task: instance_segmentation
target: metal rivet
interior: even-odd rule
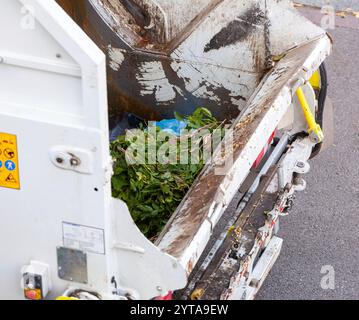
[[[156,287],[157,291],[161,292],[162,291],[162,287],[158,286]]]
[[[72,166],[79,166],[81,162],[78,158],[71,158],[70,163]]]
[[[57,160],[55,161],[59,164],[62,164],[64,161],[65,160],[59,157],[55,159]]]

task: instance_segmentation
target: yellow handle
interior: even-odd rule
[[[314,116],[309,106],[303,91],[301,87],[297,89],[297,94],[300,104],[309,127],[309,133],[316,143],[320,143],[324,140],[324,135],[322,130],[319,124],[317,124]]]
[[[57,298],[56,299],[56,300],[61,301],[73,301],[78,300],[80,299],[69,297],[61,296]]]

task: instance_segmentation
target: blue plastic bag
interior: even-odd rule
[[[183,130],[187,127],[188,123],[187,121],[182,121],[175,119],[167,119],[156,123],[156,126],[160,128],[161,130],[173,135],[180,136]]]

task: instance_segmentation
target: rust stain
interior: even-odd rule
[[[119,0],[119,1],[126,9],[132,16],[136,23],[142,28],[143,28],[150,25],[151,21],[151,16],[150,18],[149,13],[136,3],[130,0]]]
[[[186,270],[188,274],[191,274],[194,268],[194,266],[191,260],[190,260],[187,265],[187,266]]]
[[[82,25],[86,19],[86,13],[85,15],[86,9],[86,5],[84,1],[80,0],[77,1],[77,5],[73,5],[73,1],[69,0],[56,0],[56,1],[67,13],[70,16],[79,24]]]

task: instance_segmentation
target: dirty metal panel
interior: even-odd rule
[[[172,61],[171,66],[179,78],[184,82],[185,90],[198,98],[205,98],[222,106],[237,106],[237,110],[242,110],[263,76],[266,69],[266,64],[269,59],[265,39],[269,36],[266,32],[267,19],[266,14],[259,2],[255,3],[245,2],[239,5],[237,1],[223,1],[203,20],[171,54]]]
[[[255,199],[253,208],[248,209],[252,212],[246,212],[240,218],[235,225],[235,229],[238,233],[234,232],[227,242],[227,250],[222,254],[221,259],[217,266],[211,270],[212,274],[208,273],[198,287],[205,286],[206,290],[202,298],[206,300],[217,299],[222,299],[224,290],[229,288],[234,274],[240,270],[240,265],[250,260],[252,263],[248,265],[248,269],[243,269],[243,274],[250,271],[255,265],[259,258],[258,256],[249,256],[257,238],[258,230],[266,224],[266,217],[265,212],[270,212],[273,208],[278,195],[276,193],[272,194],[264,193],[264,192]],[[266,180],[268,186],[272,179],[268,176]],[[224,286],[220,286],[216,284],[220,283]]]
[[[195,62],[206,63],[253,73],[262,72],[265,66],[266,52],[266,37],[270,36],[266,32],[266,27],[269,22],[264,8],[261,1],[239,3],[235,0],[227,0],[220,4],[192,31],[185,40],[178,44],[171,55],[172,58],[176,58],[190,62]]]
[[[280,55],[287,50],[300,45],[306,42],[310,39],[316,38],[325,34],[325,30],[314,24],[299,13],[297,9],[293,5],[293,1],[281,0],[281,5],[279,6],[273,4],[278,0],[267,0],[267,5],[271,9],[267,11],[270,22],[268,27],[268,31],[270,35],[270,50],[272,55],[275,56]]]
[[[245,255],[249,253],[253,245],[258,229],[264,225],[265,221],[265,216],[263,212],[272,210],[277,196],[276,194],[266,194],[267,189],[277,171],[277,166],[272,166],[268,173],[262,178],[257,190],[253,195],[243,211],[233,225],[233,231],[228,234],[222,245],[217,252],[206,269],[204,271],[199,270],[200,275],[191,275],[191,279],[196,279],[196,283],[189,282],[188,289],[184,290],[183,297],[185,300],[196,290],[202,293],[200,299],[220,299],[224,289],[229,287],[229,282],[234,271],[238,269],[239,258],[244,258]],[[241,253],[243,257],[234,257],[231,253],[234,249]]]
[[[133,15],[138,16],[138,12],[129,3],[149,3],[154,1],[117,1],[107,0],[101,2],[97,0],[86,1],[57,0],[108,56],[108,83],[110,118],[114,121],[122,116],[124,112],[130,112],[149,120],[159,120],[173,117],[174,111],[184,114],[191,114],[198,106],[207,106],[219,120],[235,119],[243,108],[265,73],[265,62],[269,56],[266,52],[265,14],[260,6],[232,0],[197,1],[193,4],[189,1],[175,3],[162,1],[159,5],[164,8],[158,16],[150,6],[147,11],[154,21],[159,16],[161,22],[155,22],[156,26],[171,20],[178,34],[174,39],[164,46],[149,36],[150,30],[146,28],[145,23],[128,23]],[[192,7],[194,19],[187,23],[188,17],[182,19],[185,15],[175,14],[184,6]]]
[[[173,40],[179,34],[195,19],[204,12],[208,12],[212,8],[219,2],[224,0],[180,0],[182,1],[174,0],[156,0],[156,2],[161,9],[161,10],[166,17],[166,25],[168,37],[168,41]],[[142,1],[145,2],[155,2],[152,0]]]
[[[101,1],[97,0],[89,0],[89,3],[95,8],[97,13],[101,16],[114,33],[122,37],[129,45],[134,46],[146,45],[156,40],[161,43],[165,40],[165,36],[163,33],[163,24],[159,21],[153,26],[156,26],[157,36],[150,32],[146,32],[146,27],[150,25],[152,18],[151,13],[157,11],[151,7],[151,10],[144,10],[144,8],[131,0],[121,0],[117,1],[111,0],[105,0]]]
[[[134,113],[143,118],[150,120],[160,120],[173,117],[174,111],[184,114],[190,114],[199,106],[206,106],[220,121],[235,119],[245,107],[249,99],[265,74],[272,57],[325,32],[302,18],[291,6],[287,0],[268,0],[248,1],[226,0],[167,1],[137,0],[89,0],[57,0],[95,42],[108,55],[108,80],[109,110],[111,122],[119,121],[125,112]]]
[[[227,160],[222,157],[222,152],[217,151],[211,164],[207,166],[193,186],[166,227],[158,242],[159,248],[178,258],[189,274],[192,271],[210,238],[212,228],[218,221],[240,186],[247,176],[256,158],[267,142],[270,135],[275,129],[287,110],[291,103],[293,86],[301,78],[309,78],[330,52],[331,43],[328,37],[324,36],[288,52],[263,81],[253,96],[247,108],[233,125],[234,139],[233,155],[234,159],[234,164],[221,175],[216,174]]]
[[[259,258],[254,267],[251,274],[251,278],[245,278],[241,281],[235,282],[236,281],[231,282],[231,288],[221,296],[221,300],[254,300],[256,297],[264,282],[272,269],[280,254],[282,247],[283,243],[283,239],[273,236],[273,238],[269,240],[269,244],[267,246],[264,250],[257,247],[258,253]],[[242,273],[243,277],[247,276],[247,273]],[[235,286],[239,284],[242,286]]]
[[[58,271],[58,275],[60,279],[72,282],[87,284],[88,282],[87,258],[87,254],[85,252],[77,250],[61,247],[57,248]]]

